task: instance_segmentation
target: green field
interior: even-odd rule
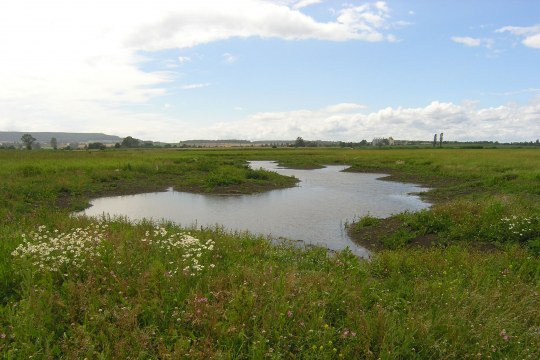
[[[0,351],[5,359],[51,358],[154,359],[200,358],[237,359],[281,358],[329,359],[463,358],[540,359],[540,149],[253,149],[70,151],[0,150]],[[370,260],[358,259],[348,251],[332,254],[321,248],[300,249],[291,244],[271,245],[267,240],[243,233],[229,233],[218,227],[188,231],[171,224],[130,224],[122,220],[73,218],[68,215],[87,206],[90,199],[98,196],[163,190],[172,186],[177,190],[229,194],[258,192],[295,185],[297,180],[246,167],[248,160],[275,160],[288,167],[315,168],[330,164],[349,164],[352,171],[389,173],[389,179],[413,182],[433,188],[423,196],[434,204],[429,211],[398,214],[389,219],[359,218],[348,230],[362,244],[376,250]]]

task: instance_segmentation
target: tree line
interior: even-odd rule
[[[305,140],[301,137],[297,137],[295,141],[281,146],[296,147],[365,147],[373,145],[365,139],[358,142],[328,141],[309,141]],[[501,145],[522,146],[540,146],[540,138],[535,141],[531,141],[503,143],[496,141],[471,141],[467,142],[453,141],[445,141],[445,144],[457,146],[462,145],[470,146],[477,145],[490,145],[497,146]],[[151,141],[144,141],[127,135],[120,143],[114,143],[114,148],[131,148],[176,147],[176,145],[167,144],[161,145],[156,145]],[[21,136],[21,141],[25,149],[29,150],[41,148],[41,144],[29,133],[26,133]],[[104,150],[109,147],[101,142],[92,142],[85,145],[84,149]],[[443,140],[443,134],[442,132],[437,140],[437,134],[435,134],[432,143],[434,148],[438,145],[442,148]],[[50,147],[56,151],[59,145],[58,141],[54,136],[50,140]],[[67,150],[79,149],[78,143],[70,143],[62,149]],[[407,141],[407,145],[421,145],[426,144],[426,141]],[[14,145],[5,146],[0,144],[0,149],[10,148],[15,149]],[[180,147],[190,147],[184,144]],[[389,145],[387,142],[380,145]],[[278,147],[276,145],[271,147]]]

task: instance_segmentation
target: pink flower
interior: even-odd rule
[[[288,310],[287,313],[287,317],[289,317],[289,318],[293,316],[293,312],[290,310]]]

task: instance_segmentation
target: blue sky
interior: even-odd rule
[[[399,139],[431,140],[433,133],[444,132],[447,140],[531,141],[540,136],[540,1],[356,1],[276,0],[199,1],[147,0],[70,1],[4,0],[0,6],[0,110],[0,130],[102,132],[145,139],[174,142],[189,139],[293,139],[299,136],[309,139],[358,141],[386,135]]]

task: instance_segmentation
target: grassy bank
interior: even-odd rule
[[[518,222],[525,226],[540,213],[540,153],[534,149],[444,150],[253,149],[255,150],[174,150],[77,152],[1,151],[0,260],[0,350],[5,358],[303,358],[315,359],[388,358],[540,358],[540,264],[535,245],[540,235],[539,223],[532,221],[531,230],[514,233]],[[117,220],[94,221],[68,217],[69,211],[83,207],[92,196],[159,190],[172,186],[180,190],[223,193],[250,192],[294,185],[294,180],[245,168],[245,160],[276,160],[287,166],[311,168],[333,163],[351,164],[351,170],[387,173],[394,179],[412,181],[437,188],[426,196],[435,203],[431,210],[415,214],[400,214],[389,220],[364,218],[351,227],[370,242],[381,242],[371,261],[359,260],[346,251],[331,256],[317,248],[303,250],[287,244],[276,246],[247,234],[231,234],[219,228],[187,231],[170,224],[131,224]],[[433,238],[428,249],[411,246],[421,236]],[[396,226],[387,234],[374,228],[390,222]],[[478,243],[493,245],[486,252]]]

